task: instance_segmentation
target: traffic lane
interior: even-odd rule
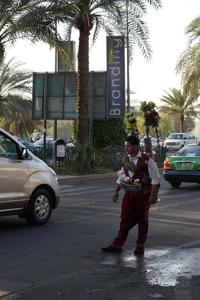
[[[142,274],[141,279],[146,281],[155,288],[154,293],[157,287],[171,287],[171,289],[164,293],[157,289],[158,293],[148,294],[148,286],[144,297],[164,297],[175,300],[177,296],[182,294],[181,299],[189,299],[187,296],[193,294],[192,299],[198,299],[199,291],[199,263],[198,265],[200,251],[199,228],[199,214],[196,210],[199,200],[199,189],[198,185],[186,184],[180,190],[174,190],[164,181],[162,185],[161,192],[166,197],[161,202],[152,207],[150,213],[150,231],[146,246],[145,259],[138,261],[133,254],[133,240],[136,240],[137,234],[134,229],[130,235],[126,244],[125,249],[120,257],[106,254],[101,263],[109,267],[120,267],[133,269],[135,274],[134,281],[138,274]],[[109,229],[112,225],[110,221],[111,216],[119,216],[119,209],[112,207],[107,214],[109,221]],[[130,297],[125,292],[122,285],[118,291],[118,295],[114,296],[118,299],[122,292],[124,297]],[[187,281],[188,289],[179,282]],[[89,200],[86,208],[91,208]],[[170,296],[165,295],[171,290]],[[194,198],[194,188],[197,192]],[[111,241],[110,235],[109,233],[108,241]],[[112,238],[116,232],[112,233]],[[174,291],[172,287],[176,287]],[[116,290],[112,291],[115,294]]]
[[[150,208],[151,217],[155,219],[154,222],[163,224],[164,222],[168,225],[169,223],[179,224],[181,227],[184,223],[192,226],[199,223],[198,212],[200,208],[199,193],[200,185],[196,184],[184,184],[178,189],[174,189],[161,177],[161,185],[159,193],[159,202]],[[86,212],[100,209],[106,213],[112,213],[119,217],[120,213],[120,208],[124,192],[121,189],[118,203],[116,204],[112,202],[112,196],[114,188],[114,183],[112,179],[103,179],[95,181],[78,183],[78,185],[74,184],[67,187],[62,186],[63,201],[63,205],[68,206],[68,204],[77,209],[85,209]]]
[[[106,256],[101,251],[101,247],[111,242],[118,229],[119,221],[120,203],[114,204],[111,200],[107,201],[108,192],[102,192],[102,184],[93,182],[93,197],[90,192],[87,198],[87,187],[84,183],[82,192],[79,185],[72,188],[78,188],[79,196],[62,197],[60,206],[54,213],[48,225],[37,227],[29,227],[22,221],[10,217],[13,223],[6,228],[5,223],[10,224],[8,218],[0,223],[5,225],[1,232],[1,242],[3,246],[0,256],[1,263],[0,276],[4,283],[0,288],[4,291],[9,282],[13,283],[12,292],[16,293],[11,299],[46,299],[50,300],[61,299],[109,299],[132,299],[134,293],[135,299],[150,299],[152,295],[158,294],[169,299],[175,299],[175,293],[188,292],[187,287],[192,285],[191,279],[187,281],[185,286],[180,286],[177,281],[175,287],[171,286],[164,290],[161,284],[156,281],[159,270],[164,271],[166,264],[160,264],[167,259],[164,255],[168,255],[168,263],[178,260],[177,256],[172,256],[173,252],[180,253],[179,259],[184,261],[185,254],[179,251],[181,245],[188,245],[188,242],[199,240],[199,227],[157,220],[153,221],[152,211],[150,215],[150,228],[144,260],[136,260],[133,254],[137,232],[135,228],[131,231],[122,256]],[[147,276],[150,272],[156,275],[147,280]],[[96,204],[103,202],[106,198],[106,202],[101,207]],[[61,192],[70,192],[69,186]],[[22,224],[20,228],[14,228],[17,223]],[[160,210],[156,210],[154,215],[159,216]],[[96,199],[95,195],[99,195],[95,203],[91,202]],[[157,269],[159,264],[163,266],[162,269]],[[196,253],[187,252],[189,256]],[[107,183],[103,181],[103,188]],[[90,185],[88,191],[92,191]],[[164,211],[167,208],[160,208]]]
[[[106,203],[112,203],[112,196],[114,191],[115,185],[115,179],[102,179],[100,180],[84,181],[77,184],[76,182],[60,186],[61,188],[61,194],[68,202],[72,203],[77,202],[81,202],[85,200],[93,202],[100,205]],[[194,199],[198,198],[200,187],[200,185],[196,184],[188,183],[183,183],[179,189],[173,189],[168,182],[166,182],[161,173],[161,184],[159,192],[159,196],[161,204],[167,201],[168,202],[180,201],[182,199]],[[120,195],[120,200],[122,199],[124,191],[121,188]]]
[[[151,219],[157,224],[161,222],[161,226],[171,224],[183,226],[185,222],[187,226],[194,226],[199,223],[198,212],[200,208],[199,193],[200,184],[184,184],[180,189],[172,189],[170,185],[161,177],[161,186],[159,194],[159,202],[151,207],[150,212]],[[98,211],[101,209],[103,214],[112,214],[119,218],[120,214],[120,208],[124,192],[120,191],[119,200],[117,204],[113,203],[112,198],[114,187],[113,180],[107,180],[92,181],[92,183],[87,182],[78,185],[74,184],[67,188],[63,187],[62,194],[63,192],[63,205],[67,207],[69,205],[77,210],[81,211],[87,215],[88,212]],[[73,210],[72,214],[74,214]]]
[[[170,226],[179,227],[181,232],[184,227],[187,238],[186,241],[190,242],[190,229],[197,226],[197,230],[194,234],[194,239],[198,239],[199,221],[199,214],[198,212],[200,208],[199,193],[199,185],[187,184],[179,189],[172,189],[161,177],[161,187],[159,195],[161,200],[156,204],[151,206],[150,213],[150,221],[154,228],[155,223],[155,231],[158,227],[158,236],[162,239],[162,244],[167,244],[169,239],[166,239],[166,235],[159,232],[159,228],[165,229],[163,232]],[[89,218],[95,212],[101,215],[103,219],[107,217],[111,222],[109,226],[113,226],[112,220],[111,216],[117,219],[116,227],[119,224],[120,208],[123,195],[123,191],[121,191],[118,203],[112,203],[112,196],[113,188],[112,188],[113,182],[109,180],[103,181],[93,182],[91,186],[79,185],[77,193],[75,191],[75,187],[71,190],[65,191],[65,199],[63,199],[63,204],[67,209],[71,208],[73,217],[76,219],[76,212],[82,213],[82,218]],[[173,238],[173,243],[175,242],[176,238]],[[178,238],[177,240],[178,244],[180,242]],[[72,196],[69,195],[73,191]],[[182,234],[180,234],[180,238],[182,238]]]

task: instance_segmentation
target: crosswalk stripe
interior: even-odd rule
[[[93,193],[95,194],[100,192],[101,194],[105,192],[112,192],[113,190],[113,188],[106,188],[102,190],[102,188],[97,188],[95,189],[89,189],[85,190],[87,189],[72,190],[66,191],[62,191],[61,194],[62,196],[66,196],[69,195],[67,196],[78,195],[89,194]]]

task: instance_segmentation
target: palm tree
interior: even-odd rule
[[[88,111],[88,93],[89,71],[89,41],[90,33],[93,32],[93,37],[92,42],[95,42],[101,29],[105,30],[109,34],[120,30],[119,24],[125,22],[126,18],[126,0],[118,0],[55,0],[52,5],[52,9],[56,15],[58,21],[66,24],[67,35],[69,40],[73,28],[79,31],[78,67],[77,82],[77,140],[81,147],[86,149],[88,145],[89,132]],[[130,5],[129,22],[135,25],[139,10],[140,11],[146,13],[146,6],[148,3],[154,7],[159,8],[161,0],[129,0]],[[145,30],[136,32],[138,39],[135,38],[136,42],[141,41],[138,36],[145,37]],[[145,51],[143,47],[143,43],[138,43],[139,46]]]
[[[179,120],[180,128],[180,132],[185,132],[183,131],[187,128],[184,128],[184,122],[186,117],[194,118],[198,116],[199,114],[200,104],[194,104],[194,99],[186,99],[185,97],[180,90],[173,88],[168,92],[166,92],[166,96],[165,94],[160,100],[165,104],[160,106],[160,112],[165,114],[169,116],[170,117],[177,117]]]
[[[47,7],[43,5],[41,0],[1,0],[0,3],[0,63],[3,61],[6,45],[15,43],[17,39],[22,38],[28,38],[34,41],[43,41],[53,46],[55,45],[55,21],[50,15]]]
[[[31,88],[32,78],[32,73],[22,70],[18,69],[22,66],[22,64],[13,62],[13,58],[6,63],[4,63],[0,64],[0,116],[5,118],[7,115],[6,104],[5,106],[6,100],[9,95],[21,96],[25,93],[30,99],[31,94],[32,86]]]
[[[33,122],[31,121],[32,103],[30,99],[32,87],[31,88],[32,78],[32,74],[27,71],[20,70],[21,64],[12,62],[14,61],[12,59],[6,63],[0,64],[0,113],[1,123],[7,128],[12,125],[14,134],[17,135],[23,131],[27,136],[28,131],[33,129]]]
[[[184,51],[179,60],[176,67],[178,73],[181,73],[182,79],[183,88],[183,92],[186,97],[189,96],[190,98],[197,99],[200,94],[200,17],[197,17],[190,23],[186,30],[186,34],[189,36],[188,45],[187,49]]]
[[[32,120],[32,102],[19,96],[17,96],[9,95],[6,99],[6,118],[0,118],[0,123],[2,127],[11,132],[12,132],[13,135],[18,136],[24,136],[29,137],[30,133],[31,132],[32,132],[35,126],[34,127],[34,123]]]

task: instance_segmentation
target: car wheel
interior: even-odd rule
[[[171,181],[169,182],[173,189],[174,188],[179,188],[181,184],[181,182],[175,181]]]
[[[32,194],[28,207],[26,217],[27,222],[33,225],[41,225],[46,223],[49,219],[51,215],[52,211],[52,199],[51,195],[47,190],[43,189],[39,189]]]

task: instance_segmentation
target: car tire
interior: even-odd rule
[[[171,181],[169,182],[173,189],[174,188],[175,189],[180,187],[181,183],[182,182],[176,181]]]
[[[42,225],[46,223],[49,219],[51,217],[52,209],[52,199],[51,195],[47,190],[43,189],[39,189],[32,194],[27,210],[26,217],[27,222],[32,225]]]

